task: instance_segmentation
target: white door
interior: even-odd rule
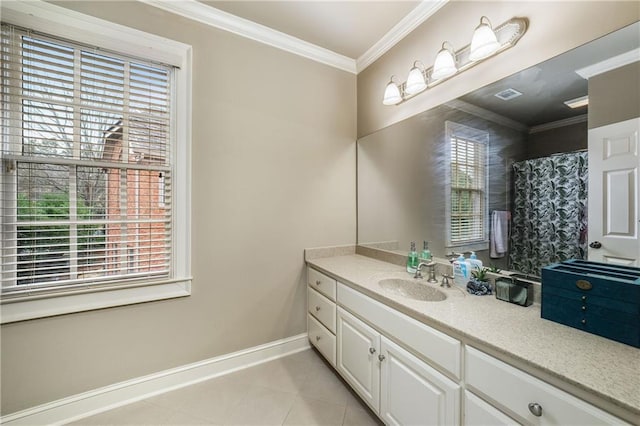
[[[371,408],[378,414],[379,404],[380,370],[379,366],[380,344],[380,334],[376,331],[343,309],[339,307],[337,315],[337,369],[344,378]]]
[[[589,130],[588,137],[589,174],[588,227],[589,243],[588,260],[627,265],[640,266],[640,255],[639,216],[640,204],[639,195],[640,177],[639,173],[640,165],[639,147],[640,117],[625,121]]]
[[[460,425],[459,417],[460,405],[460,386],[440,373],[421,360],[382,336],[381,341],[381,387],[380,416],[387,425]]]

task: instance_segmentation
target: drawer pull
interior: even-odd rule
[[[376,349],[372,347],[370,347],[369,350],[370,354],[374,354],[376,351]]]
[[[379,357],[378,358],[380,362],[384,361],[385,360],[385,356],[381,354],[377,356]]]
[[[586,306],[583,306],[581,307],[582,311],[586,311]]]
[[[322,336],[316,336],[316,341],[320,341],[321,337]]]
[[[316,280],[315,283],[316,285],[320,285],[321,283],[321,281],[320,280]]]
[[[320,306],[316,306],[315,308],[316,312],[320,311],[321,307],[320,309]]]
[[[582,296],[581,299],[582,301],[586,301],[587,300],[587,296]]]
[[[537,417],[541,417],[542,415],[542,408],[540,404],[536,403],[529,403],[528,406],[530,413]]]
[[[587,321],[585,320],[587,319],[582,319],[581,322],[581,324],[585,325]]]

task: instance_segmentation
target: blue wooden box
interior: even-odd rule
[[[542,281],[541,314],[543,318],[636,347],[640,347],[640,268],[579,260],[571,260],[551,265],[542,268]]]

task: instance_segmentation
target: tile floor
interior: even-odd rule
[[[378,419],[353,392],[315,350],[311,349],[296,354],[144,400],[77,421],[74,425],[279,425],[382,425]]]

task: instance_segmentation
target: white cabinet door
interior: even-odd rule
[[[381,389],[380,416],[387,425],[459,425],[460,397],[460,386],[455,383],[416,357],[383,336],[381,340]]]
[[[360,320],[339,307],[337,315],[337,353],[336,368],[351,386],[376,413],[379,411],[379,401],[380,371],[379,367],[380,343],[380,334]]]
[[[640,118],[625,121],[589,130],[588,137],[589,170],[588,233],[590,244],[588,259],[594,261],[640,266],[640,236],[638,231],[640,215],[640,198],[639,194],[640,178],[639,170],[640,166],[639,146]]]
[[[519,423],[505,415],[494,407],[490,405],[468,391],[465,391],[465,415],[464,426],[483,426],[492,425],[496,426],[519,425]]]

